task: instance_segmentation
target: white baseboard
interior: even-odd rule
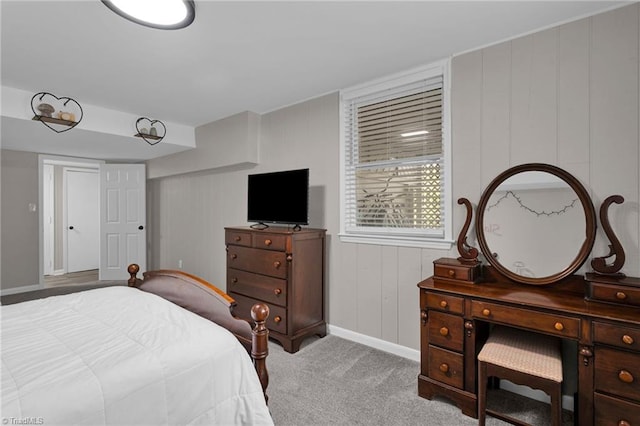
[[[413,361],[420,362],[420,351],[359,333],[328,324],[328,333],[336,336],[402,357]],[[539,390],[535,390],[528,387],[515,384],[505,380],[500,380],[500,388],[528,398],[547,403],[550,403],[550,397],[545,393]],[[574,400],[573,396],[563,395],[562,400],[562,404],[563,408],[570,411],[574,411]]]
[[[0,290],[0,296],[15,294],[25,292],[36,290],[38,290],[42,288],[39,284],[33,284],[35,285],[24,286],[13,288],[4,289]]]
[[[417,350],[369,336],[332,325],[328,325],[328,333],[348,340],[352,341],[386,352],[418,362],[420,361],[420,352]]]

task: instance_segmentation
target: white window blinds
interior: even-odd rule
[[[443,76],[438,76],[413,81],[391,89],[387,89],[343,100],[343,109],[345,142],[344,147],[344,225],[347,232],[418,234],[442,238],[444,231],[444,170],[443,127]]]

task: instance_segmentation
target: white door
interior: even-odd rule
[[[98,269],[99,263],[99,229],[100,224],[99,219],[100,204],[99,195],[99,176],[97,170],[87,169],[78,169],[64,168],[64,175],[66,202],[65,208],[66,224],[66,242],[67,252],[65,257],[67,273],[87,270]]]
[[[126,280],[129,276],[127,270],[128,265],[132,263],[139,264],[141,273],[146,271],[146,187],[145,164],[102,164],[100,168],[101,199],[100,232],[100,261],[99,280]]]

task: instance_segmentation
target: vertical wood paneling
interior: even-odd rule
[[[382,250],[381,246],[364,244],[357,245],[357,297],[356,301],[357,319],[357,331],[366,335],[378,338],[381,338],[381,309],[382,287],[381,276]]]
[[[558,82],[557,86],[558,142],[558,165],[578,177],[584,184],[588,184],[589,142],[589,34],[590,24],[588,18],[561,26],[558,30]]]
[[[330,320],[330,324],[351,330],[357,331],[357,310],[356,301],[358,297],[357,274],[357,262],[358,258],[357,253],[358,244],[341,244],[338,248],[339,253],[337,256],[338,262],[334,262],[335,272],[332,277],[331,284],[328,296],[328,304]]]
[[[557,132],[556,109],[556,52],[557,32],[555,28],[517,39],[511,42],[511,123],[510,166],[530,162],[556,163],[556,138]]]
[[[398,289],[399,265],[398,261],[399,255],[399,248],[391,246],[382,246],[381,279],[382,283],[381,292],[381,338],[387,341],[397,343],[398,339],[399,312],[400,308],[398,296]]]
[[[419,328],[420,324],[419,315],[419,292],[416,285],[421,279],[421,249],[400,247],[398,250],[398,304],[400,308],[398,318],[399,329],[398,332],[398,344],[415,349],[419,349]]]
[[[510,166],[510,107],[511,73],[511,42],[506,42],[483,50],[483,75],[482,97],[483,101],[482,114],[482,130],[481,141],[482,147],[480,159],[482,166],[482,186],[485,187],[497,174]]]
[[[621,194],[626,200],[618,214],[623,216],[615,224],[620,232],[619,237],[627,252],[627,259],[636,259],[635,266],[631,263],[626,266],[637,275],[638,269],[638,216],[637,199],[639,180],[638,104],[639,100],[638,85],[638,50],[639,46],[638,25],[638,4],[629,7],[618,9],[593,17],[591,31],[591,112],[590,116],[591,130],[591,184],[594,201],[597,207],[610,194]],[[603,250],[603,242],[607,240],[600,237],[596,248]]]

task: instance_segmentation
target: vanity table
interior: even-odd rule
[[[577,385],[575,423],[581,425],[640,425],[640,279],[625,276],[619,272],[624,262],[624,253],[610,226],[607,213],[611,202],[622,203],[621,197],[607,199],[600,209],[600,221],[611,243],[609,255],[592,260],[593,273],[579,275],[575,273],[590,255],[596,235],[596,215],[591,199],[579,181],[562,169],[547,164],[524,164],[507,170],[494,179],[483,193],[477,208],[475,227],[480,251],[468,245],[466,236],[473,214],[470,202],[464,198],[458,202],[467,206],[467,219],[458,239],[459,259],[445,258],[434,261],[434,275],[419,283],[421,318],[421,370],[418,380],[418,394],[423,397],[443,396],[454,402],[466,415],[477,418],[477,356],[494,325],[499,324],[558,337],[577,342]],[[557,246],[570,254],[553,252]],[[617,258],[613,265],[606,262],[612,257]],[[516,239],[508,239],[509,235],[517,235]]]

